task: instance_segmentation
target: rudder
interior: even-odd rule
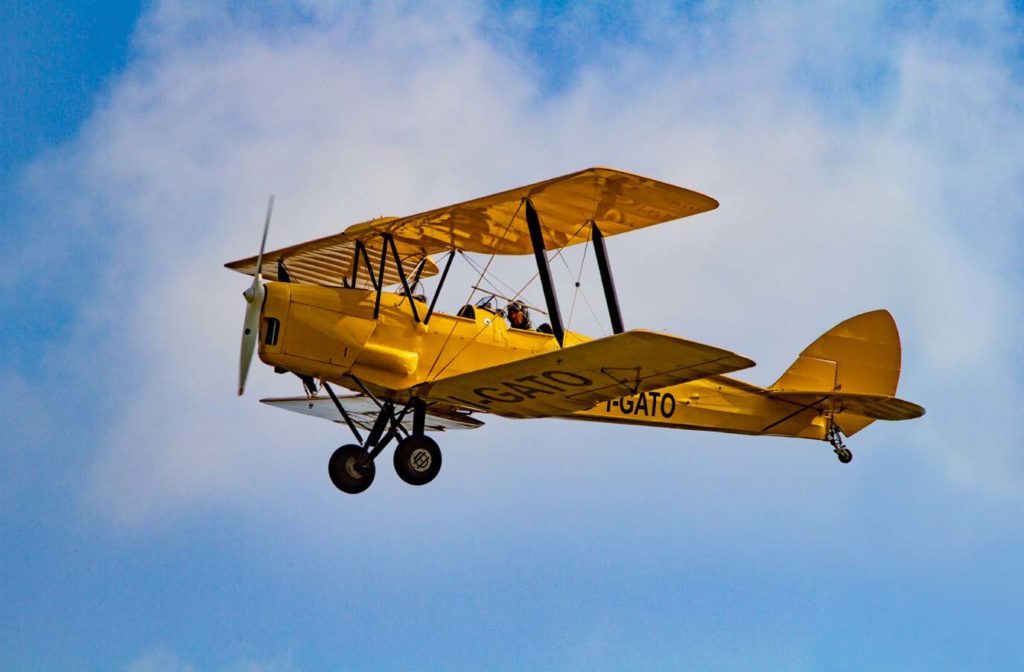
[[[876,310],[852,317],[840,323],[825,333],[804,349],[796,360],[769,389],[770,392],[797,392],[806,391],[895,396],[901,368],[901,345],[895,321],[887,310]]]

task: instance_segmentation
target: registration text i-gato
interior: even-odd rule
[[[259,256],[226,264],[230,268],[255,277],[244,295],[247,302],[240,363],[239,394],[243,393],[252,353],[279,372],[294,372],[303,383],[303,396],[267,399],[263,403],[348,425],[356,442],[336,449],[328,464],[331,480],[342,492],[360,493],[373,483],[376,457],[395,439],[394,466],[401,479],[416,486],[432,481],[441,468],[441,451],[427,432],[480,427],[479,413],[522,419],[546,417],[825,440],[844,464],[853,457],[842,441],[877,420],[904,420],[922,416],[924,408],[896,397],[902,350],[895,324],[887,310],[876,310],[847,319],[811,343],[773,385],[763,388],[725,375],[755,365],[752,360],[723,349],[664,334],[624,328],[606,248],[605,238],[708,211],[719,205],[714,199],[690,190],[613,169],[592,168],[561,177],[407,217],[378,219],[351,226],[341,233],[270,252],[263,253],[273,200],[268,209]],[[472,255],[535,255],[545,306],[530,306],[518,295],[501,297],[491,293],[450,315],[433,310],[456,254],[472,261]],[[594,339],[564,328],[546,253],[577,244],[590,245],[599,271],[613,335]],[[422,279],[441,273],[432,298],[417,293]],[[529,313],[544,313],[547,321],[534,328]],[[338,395],[332,384],[352,391]]]

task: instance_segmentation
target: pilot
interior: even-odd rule
[[[526,330],[532,329],[530,317],[527,308],[518,301],[513,301],[507,305],[507,316],[512,328]]]

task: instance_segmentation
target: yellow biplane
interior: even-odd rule
[[[922,416],[924,408],[895,397],[902,359],[899,336],[891,315],[883,309],[849,318],[814,341],[773,385],[765,389],[725,375],[755,365],[752,360],[729,351],[666,334],[624,329],[606,248],[605,238],[708,211],[719,205],[714,199],[690,190],[613,169],[594,168],[408,217],[374,219],[333,235],[264,254],[274,197],[270,198],[259,256],[229,263],[226,267],[255,277],[244,295],[248,305],[243,329],[238,394],[243,394],[253,350],[279,373],[292,372],[303,381],[303,396],[261,400],[266,404],[346,424],[356,440],[337,449],[329,460],[328,472],[335,486],[346,493],[363,492],[375,478],[375,459],[395,439],[394,466],[402,481],[418,486],[432,481],[441,468],[441,451],[427,432],[480,427],[479,412],[511,418],[555,418],[827,440],[843,464],[853,459],[843,440],[876,420],[904,420]],[[494,295],[449,315],[433,310],[455,256],[472,255],[534,255],[549,322],[534,329],[523,321],[521,296],[503,297],[510,305],[498,309]],[[579,244],[593,247],[614,335],[593,339],[564,328],[546,252]],[[432,299],[417,292],[421,280],[441,273]],[[333,391],[335,383],[353,392],[342,396]],[[443,269],[430,257],[445,254]]]

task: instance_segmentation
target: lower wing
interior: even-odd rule
[[[271,406],[315,417],[319,417],[339,423],[344,423],[344,419],[332,400],[326,397],[263,398],[261,402]],[[365,395],[345,396],[339,397],[339,401],[343,406],[355,425],[368,431],[372,428],[380,409],[374,401]],[[464,413],[442,413],[428,407],[425,427],[426,431],[439,431],[476,428],[485,424]],[[401,423],[411,432],[412,426],[412,413],[408,413]]]
[[[729,351],[668,335],[638,330],[634,330],[504,364],[457,375],[412,387],[410,393],[423,399],[515,418],[562,416],[590,408],[599,403],[709,376],[726,373],[754,366],[753,361]]]

